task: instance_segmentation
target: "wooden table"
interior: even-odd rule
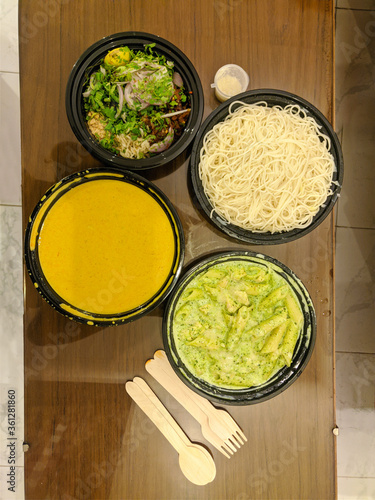
[[[285,392],[273,399],[258,405],[228,408],[248,437],[248,442],[230,461],[213,449],[218,477],[210,484],[201,488],[189,483],[180,471],[176,454],[161,434],[125,393],[125,382],[136,375],[145,377],[192,440],[204,443],[198,424],[148,376],[143,364],[161,345],[162,308],[131,324],[109,329],[77,324],[60,315],[41,299],[27,275],[25,281],[25,439],[31,446],[25,456],[26,499],[69,499],[162,500],[334,499],[336,494],[335,449],[334,354],[334,242],[332,214],[312,233],[292,243],[255,248],[290,266],[306,285],[315,304],[318,321],[317,343],[312,358],[300,378]],[[334,22],[332,1],[196,0],[147,2],[143,0],[94,1],[52,0],[46,3],[32,0],[20,2],[20,47],[23,195],[24,224],[35,205],[48,187],[71,172],[100,165],[78,143],[70,128],[65,112],[64,96],[67,79],[74,62],[87,47],[102,37],[116,32],[136,30],[157,34],[178,46],[193,63],[201,79],[205,96],[205,117],[219,105],[210,86],[216,70],[225,63],[237,63],[250,74],[250,88],[279,88],[295,93],[315,104],[332,123],[334,98]],[[255,249],[225,237],[206,221],[192,203],[186,184],[188,159],[186,155],[161,170],[145,172],[144,176],[153,181],[165,192],[176,207],[182,220],[186,238],[185,265],[192,259],[219,249],[239,248]]]

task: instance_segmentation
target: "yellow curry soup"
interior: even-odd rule
[[[43,223],[37,242],[40,265],[49,284],[67,305],[66,309],[77,308],[93,314],[117,314],[139,307],[154,296],[166,281],[173,265],[176,245],[172,226],[167,214],[155,199],[142,189],[130,183],[120,180],[99,178],[76,185],[60,197],[50,208]]]

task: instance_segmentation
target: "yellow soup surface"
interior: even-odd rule
[[[157,201],[140,188],[124,181],[108,179],[98,179],[77,185],[62,195],[50,209],[43,223],[38,240],[39,259],[44,274],[51,287],[69,304],[77,308],[96,314],[118,314],[140,306],[156,294],[165,282],[173,266],[175,247],[173,229],[167,215]]]

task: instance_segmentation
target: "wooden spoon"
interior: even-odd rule
[[[148,385],[141,377],[135,377],[133,380],[126,383],[126,390],[130,396],[159,429],[179,454],[179,463],[181,470],[188,480],[197,485],[204,485],[212,481],[216,475],[216,467],[212,457],[204,447],[194,443],[192,443]]]

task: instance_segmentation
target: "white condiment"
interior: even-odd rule
[[[219,78],[217,85],[220,91],[227,95],[232,96],[241,93],[242,87],[240,82],[236,77],[226,74]]]
[[[249,82],[249,77],[245,71],[240,66],[233,64],[227,64],[218,70],[215,75],[214,82],[210,87],[215,88],[215,95],[219,101],[223,102],[232,97],[243,92],[247,89]]]

